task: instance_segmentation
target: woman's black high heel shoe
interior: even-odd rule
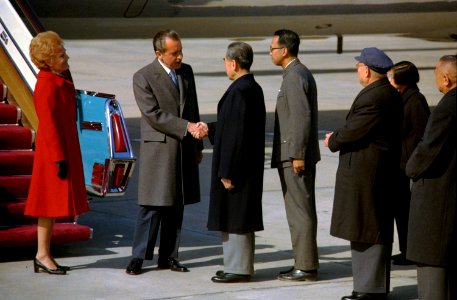
[[[53,261],[55,264],[58,270],[59,269],[66,271],[70,271],[71,269],[71,267],[69,266],[65,266],[59,265],[53,258]]]
[[[56,263],[57,269],[60,269],[66,272],[66,271],[70,271],[71,269],[71,267],[69,266],[63,266]]]
[[[40,268],[42,269],[49,274],[58,275],[65,275],[66,273],[66,271],[60,268],[54,269],[50,269],[42,264],[38,259],[34,258],[33,262],[34,266],[34,272],[37,273],[39,272]]]

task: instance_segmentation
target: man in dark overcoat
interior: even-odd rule
[[[197,122],[200,120],[193,71],[189,65],[182,63],[182,46],[179,36],[175,31],[163,30],[156,34],[153,41],[156,58],[153,62],[136,72],[133,77],[133,89],[136,101],[141,112],[141,135],[138,198],[139,209],[132,250],[132,259],[126,270],[129,275],[141,274],[143,260],[152,260],[157,237],[160,227],[160,243],[158,267],[162,269],[169,268],[174,271],[187,271],[186,267],[177,261],[177,256],[184,205],[199,202],[200,198],[198,165],[202,157],[202,142],[192,137],[197,131]]]
[[[390,274],[390,259],[393,236],[393,220],[391,199],[401,152],[401,135],[403,108],[400,95],[389,83],[386,74],[392,65],[391,59],[382,51],[376,48],[365,48],[356,58],[359,81],[364,87],[354,101],[346,118],[346,124],[341,128],[327,134],[324,143],[333,152],[339,151],[339,162],[336,177],[334,203],[330,231],[331,235],[351,241],[352,266],[354,287],[353,294],[341,299],[386,299],[389,290]]]
[[[227,76],[233,81],[218,103],[217,112],[217,122],[208,124],[209,139],[214,146],[213,151],[210,202],[208,217],[208,229],[212,231],[221,231],[224,257],[224,270],[218,271],[211,281],[218,283],[242,282],[250,280],[250,276],[254,273],[254,257],[255,239],[254,232],[263,230],[262,202],[265,138],[265,124],[266,112],[263,93],[250,71],[253,60],[253,52],[251,46],[242,42],[234,42],[229,45],[224,60]]]
[[[435,74],[437,87],[444,95],[436,107],[432,112],[428,121],[422,141],[418,144],[407,163],[406,168],[406,174],[411,177],[413,181],[409,222],[407,259],[417,262],[418,291],[419,299],[457,299],[457,227],[456,218],[457,208],[456,185],[457,123],[456,119],[457,55],[448,55],[442,57],[436,65]]]

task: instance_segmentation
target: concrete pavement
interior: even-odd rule
[[[312,283],[293,283],[276,280],[277,272],[292,266],[292,251],[278,175],[269,165],[275,100],[281,79],[281,71],[271,63],[268,53],[270,37],[248,41],[255,50],[255,62],[252,70],[264,90],[268,114],[263,203],[265,231],[256,233],[255,274],[251,282],[236,284],[215,284],[209,280],[222,266],[222,251],[219,233],[206,230],[212,148],[207,144],[200,170],[202,203],[186,206],[179,259],[190,268],[189,274],[156,269],[156,260],[144,264],[144,274],[129,277],[124,271],[130,258],[136,210],[138,168],[135,168],[127,193],[122,197],[92,198],[90,212],[80,217],[79,222],[95,229],[93,239],[86,242],[60,245],[53,248],[53,253],[60,264],[74,266],[67,276],[54,276],[33,273],[32,259],[35,253],[35,248],[15,249],[0,249],[0,299],[229,299],[338,299],[352,291],[351,264],[349,242],[329,236],[329,231],[338,154],[331,152],[321,144],[322,160],[317,166],[316,192],[318,217],[318,240],[320,264],[319,281]],[[354,58],[363,47],[376,46],[385,50],[394,61],[411,60],[419,67],[421,78],[419,86],[432,107],[441,97],[434,85],[433,69],[438,58],[445,54],[455,53],[456,43],[435,42],[386,35],[345,37],[345,54],[335,54],[336,37],[303,39],[299,58],[315,73],[319,97],[319,128],[322,134],[343,124],[345,115],[357,93],[361,88],[356,77]],[[131,79],[134,72],[153,59],[151,40],[68,40],[66,45],[70,58],[70,65],[77,88],[116,94],[123,108],[136,155],[139,147],[139,113],[132,95]],[[224,74],[222,61],[229,39],[183,39],[185,62],[192,64],[195,73],[201,114],[204,121],[214,120],[218,100],[230,83]],[[390,299],[417,299],[415,266],[402,267],[392,266]],[[395,234],[394,253],[399,252]]]

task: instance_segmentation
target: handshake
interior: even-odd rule
[[[204,138],[208,136],[208,128],[207,124],[203,122],[193,123],[189,122],[188,125],[187,129],[190,134],[196,139],[202,140]]]

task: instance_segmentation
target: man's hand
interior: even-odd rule
[[[325,134],[324,145],[326,147],[328,147],[329,138],[330,138],[333,133],[334,132],[329,132]]]
[[[191,133],[194,138],[197,139],[201,140],[202,139],[208,135],[208,128],[207,124],[203,122],[193,123],[189,122],[188,125],[187,129],[189,133]]]
[[[302,175],[305,169],[305,161],[302,159],[293,159],[292,164],[293,164],[293,168],[295,175]]]
[[[221,181],[224,186],[227,190],[232,190],[234,188],[234,184],[233,186],[231,179],[221,178]]]

